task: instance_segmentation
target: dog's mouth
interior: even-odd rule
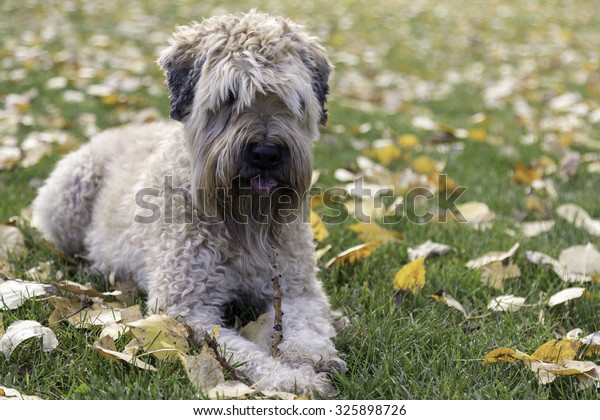
[[[271,177],[259,177],[252,178],[251,183],[252,188],[258,195],[262,195],[264,196],[268,195],[277,187],[279,183],[275,178]]]

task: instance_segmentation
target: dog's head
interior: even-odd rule
[[[327,121],[326,100],[331,66],[322,47],[299,26],[285,19],[254,12],[239,16],[229,15],[210,19],[180,28],[174,34],[170,45],[159,58],[159,64],[165,70],[171,105],[171,117],[183,123],[192,162],[192,186],[201,200],[201,211],[223,217],[230,231],[244,243],[243,237],[255,235],[256,226],[248,230],[235,224],[245,224],[243,216],[251,216],[246,224],[261,225],[260,232],[273,232],[273,225],[283,208],[297,217],[309,188],[312,169],[312,144],[318,135],[318,126]]]

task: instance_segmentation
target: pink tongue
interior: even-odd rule
[[[257,194],[262,195],[269,195],[272,189],[278,185],[278,183],[275,179],[271,178],[263,179],[258,177],[252,179],[251,182],[252,187]]]

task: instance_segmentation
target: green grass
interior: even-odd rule
[[[94,115],[98,130],[124,123],[149,106],[166,116],[169,103],[161,75],[153,61],[174,26],[220,12],[238,12],[255,8],[289,16],[320,37],[336,67],[331,86],[330,120],[315,148],[315,166],[322,171],[318,186],[326,188],[338,185],[332,174],[338,167],[356,168],[355,158],[362,153],[352,145],[412,133],[420,138],[419,153],[448,161],[444,171],[461,186],[469,187],[459,202],[482,201],[498,215],[491,230],[479,231],[453,223],[414,224],[406,219],[391,227],[404,235],[403,243],[378,247],[371,256],[352,267],[322,268],[319,274],[333,302],[352,322],[335,341],[350,369],[332,377],[342,399],[597,399],[596,389],[580,391],[574,377],[563,377],[548,385],[538,385],[533,373],[520,364],[480,365],[484,354],[497,347],[513,347],[529,353],[558,334],[579,327],[587,334],[600,330],[600,289],[597,282],[586,284],[590,294],[568,305],[544,310],[544,324],[539,321],[540,306],[527,307],[516,313],[495,313],[466,322],[460,313],[427,297],[443,288],[475,315],[485,314],[488,301],[501,293],[522,296],[530,303],[538,302],[567,286],[549,272],[527,264],[524,250],[538,250],[556,257],[563,248],[589,242],[600,245],[599,239],[557,218],[552,209],[572,201],[600,219],[600,201],[596,198],[600,175],[588,173],[584,164],[566,183],[553,176],[559,196],[548,202],[548,217],[558,221],[552,231],[533,239],[508,236],[506,230],[515,226],[514,213],[520,210],[529,221],[542,217],[526,208],[526,198],[537,195],[512,181],[515,161],[529,162],[544,154],[558,163],[561,150],[550,147],[553,130],[536,129],[537,142],[524,146],[519,139],[531,130],[516,119],[511,100],[518,95],[529,100],[538,121],[550,115],[548,100],[564,92],[579,91],[592,111],[599,105],[600,71],[594,48],[600,41],[596,28],[600,22],[592,1],[580,0],[545,6],[545,1],[390,1],[371,2],[362,0],[285,2],[240,0],[223,6],[216,1],[182,1],[168,7],[152,1],[132,1],[115,8],[108,3],[81,2],[71,11],[62,6],[49,11],[45,3],[7,0],[0,7],[5,18],[0,23],[0,104],[6,104],[7,95],[37,89],[38,95],[27,110],[15,115],[32,117],[13,124],[0,114],[0,141],[14,136],[19,142],[35,131],[63,130],[81,144],[87,140],[81,114]],[[92,348],[98,330],[79,330],[63,325],[56,329],[59,347],[45,354],[36,340],[19,347],[8,361],[0,357],[0,384],[43,398],[76,399],[149,399],[196,398],[196,392],[177,363],[158,363],[158,372],[150,373],[100,358]],[[32,167],[0,171],[0,220],[6,220],[30,205],[37,188],[60,157],[58,146],[54,153]],[[393,277],[407,259],[407,249],[429,239],[456,247],[458,252],[427,261],[427,284],[420,294],[407,296],[399,306],[394,305]],[[88,84],[101,84],[114,74],[143,80],[139,88],[127,92],[120,105],[106,105],[98,98],[88,96],[82,104],[63,101],[63,90],[47,90],[46,81],[55,75],[68,77],[67,89],[84,90]],[[522,268],[521,278],[506,280],[503,293],[481,284],[479,271],[466,270],[464,263],[489,251],[506,251],[517,240],[522,245],[514,261]],[[412,117],[427,114],[437,122],[457,128],[485,127],[490,139],[486,144],[463,139],[464,151],[440,154],[427,140],[432,134],[412,126]],[[11,274],[26,279],[25,271],[41,261],[51,260],[69,279],[102,287],[104,280],[84,269],[74,271],[41,245],[38,233],[25,226],[28,253],[14,264]],[[4,328],[19,319],[34,319],[46,326],[53,307],[46,301],[30,301],[18,310],[2,312]],[[487,85],[503,78],[517,79],[519,87],[496,108],[487,108],[483,96]],[[348,228],[351,222],[329,226],[331,250],[323,260],[361,242]],[[583,124],[567,133],[595,140],[600,132],[597,125],[582,118]],[[417,85],[430,81],[433,95],[414,96]],[[484,111],[488,118],[482,126],[471,123],[471,116]],[[387,84],[377,78],[388,72],[403,79]],[[98,34],[108,37],[109,45],[91,45]],[[385,108],[385,98],[400,97],[395,109]],[[393,163],[389,168],[399,171],[412,163],[408,160]],[[80,78],[81,70],[95,68],[93,79]],[[357,127],[371,122],[372,130],[362,134]],[[585,153],[595,150],[574,144],[570,147]],[[449,83],[449,73],[459,74],[461,81]]]

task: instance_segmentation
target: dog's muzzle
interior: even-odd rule
[[[248,158],[249,162],[261,175],[254,177],[251,181],[251,185],[254,191],[260,195],[269,195],[274,188],[279,184],[275,178],[269,175],[269,172],[276,170],[282,162],[282,152],[280,148],[272,145],[257,144],[250,147],[248,151]]]

